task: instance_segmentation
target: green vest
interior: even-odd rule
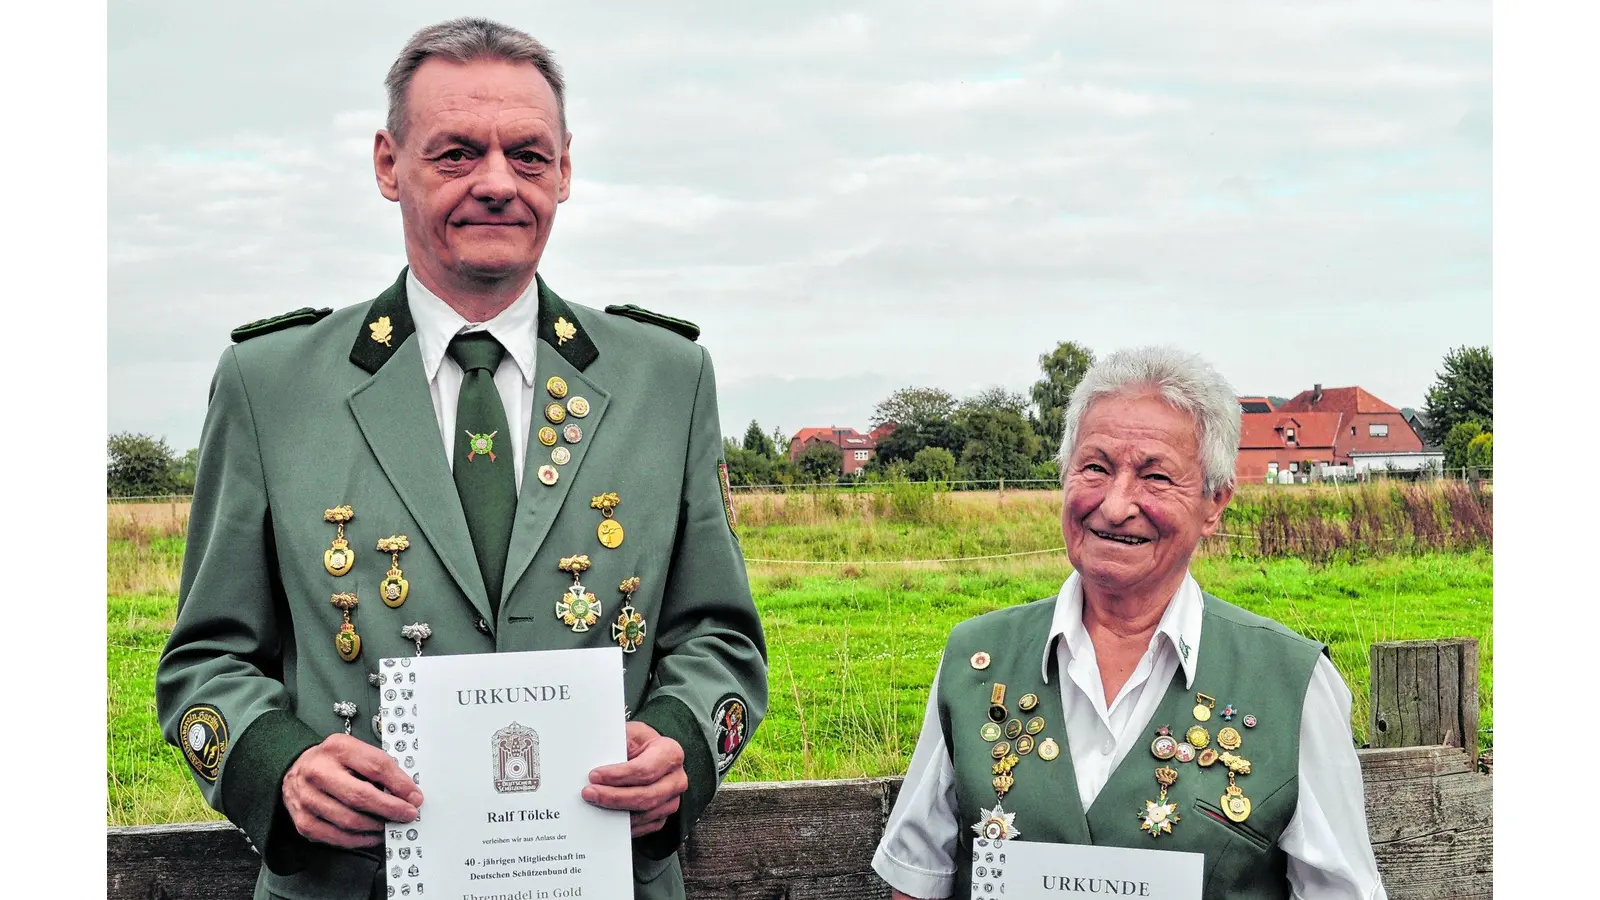
[[[1191,691],[1180,665],[1144,735],[1126,754],[1086,812],[1082,807],[1064,725],[1055,652],[1050,653],[1048,685],[1040,677],[1056,601],[1054,597],[968,619],[951,631],[938,681],[938,709],[955,776],[959,839],[954,892],[964,896],[971,883],[976,834],[972,827],[996,804],[994,743],[984,737],[995,684],[1004,684],[1005,725],[1042,716],[1046,727],[1032,737],[1039,746],[1049,737],[1060,747],[1057,758],[1046,761],[1036,748],[1019,758],[1011,772],[1014,783],[1001,802],[1023,841],[1075,843],[1203,853],[1205,897],[1287,898],[1286,856],[1276,845],[1297,806],[1300,717],[1306,692],[1321,646],[1269,620],[1205,594],[1202,624],[1203,648]],[[1253,806],[1244,823],[1229,821],[1220,806],[1228,785],[1228,770],[1221,761],[1203,768],[1196,761],[1158,760],[1150,747],[1159,726],[1169,726],[1177,742],[1197,723],[1209,733],[1209,748],[1222,752],[1217,740],[1222,727],[1234,727],[1243,741],[1236,753],[1252,763],[1252,772],[1236,779]],[[1180,818],[1170,832],[1154,838],[1140,828],[1146,801],[1157,801],[1160,788],[1154,773],[1161,765],[1177,770],[1179,778],[1166,795]],[[1216,699],[1210,720],[1200,724],[1194,717],[1197,692]],[[1038,705],[1027,713],[1019,710],[1020,699],[1032,693]],[[980,651],[990,656],[985,669],[975,668],[971,658]],[[1243,726],[1246,712],[1260,720],[1254,729]],[[1238,710],[1229,722],[1221,715],[1230,702]]]

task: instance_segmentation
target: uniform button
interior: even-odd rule
[[[1104,755],[1108,755],[1112,754],[1115,748],[1115,742],[1109,739],[1102,744],[1101,751]]]
[[[479,632],[486,635],[490,634],[489,626],[486,620],[480,616],[474,624]]]

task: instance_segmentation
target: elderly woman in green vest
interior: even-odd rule
[[[1350,732],[1351,694],[1319,644],[1209,594],[1189,575],[1190,561],[1200,541],[1216,532],[1232,495],[1241,411],[1231,386],[1201,358],[1165,348],[1118,352],[1089,369],[1067,408],[1059,459],[1063,488],[1062,532],[1073,571],[1055,597],[998,610],[960,624],[950,635],[906,780],[873,864],[899,898],[994,897],[1007,885],[1006,848],[1026,841],[1202,853],[1201,894],[1205,897],[1384,898],[1366,828],[1361,775]],[[1055,887],[1074,893],[1122,893],[1129,884],[1083,877]],[[1007,896],[1039,888],[1012,884]]]

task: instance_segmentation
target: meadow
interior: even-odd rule
[[[924,485],[895,485],[875,493],[808,492],[735,496],[740,536],[769,645],[770,709],[752,742],[728,777],[733,780],[789,780],[902,774],[913,747],[945,636],[955,623],[989,610],[1054,595],[1069,572],[1059,533],[1060,498],[1055,492],[949,493]],[[1209,591],[1325,643],[1353,694],[1352,724],[1358,744],[1365,741],[1368,713],[1368,647],[1373,641],[1468,636],[1480,640],[1482,725],[1492,728],[1492,495],[1448,483],[1349,487],[1245,487],[1230,508],[1219,536],[1205,543],[1193,566],[1194,576]],[[216,818],[201,800],[177,751],[162,742],[154,718],[152,673],[175,614],[185,509],[178,505],[108,508],[107,602],[108,824],[135,824]]]

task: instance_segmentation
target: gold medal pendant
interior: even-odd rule
[[[1154,838],[1172,832],[1174,823],[1182,821],[1177,812],[1177,803],[1167,803],[1167,791],[1178,780],[1178,774],[1175,769],[1163,766],[1156,769],[1155,776],[1160,786],[1160,790],[1157,800],[1145,802],[1144,809],[1138,813],[1141,819],[1141,830],[1146,831]]]
[[[555,605],[555,612],[558,619],[575,633],[582,633],[598,622],[602,611],[600,602],[594,596],[587,593],[587,589],[579,580],[580,573],[588,569],[591,564],[586,554],[561,559],[559,565],[560,569],[573,575],[573,585]]]
[[[612,626],[612,639],[618,643],[624,653],[635,653],[644,641],[646,629],[645,619],[632,607],[632,595],[640,586],[640,579],[636,576],[625,580],[618,586],[624,595],[624,604],[616,622]]]
[[[325,510],[325,521],[337,524],[337,533],[330,548],[325,551],[324,558],[325,567],[329,574],[338,577],[347,574],[353,566],[355,555],[344,535],[344,525],[353,519],[353,509],[349,504]]]
[[[381,552],[389,552],[392,556],[392,564],[380,586],[380,598],[389,608],[399,608],[406,600],[409,590],[409,583],[404,577],[398,561],[399,553],[409,548],[408,538],[403,535],[394,535],[377,542],[376,549]]]
[[[1237,823],[1242,823],[1248,818],[1252,810],[1252,805],[1250,799],[1244,795],[1242,789],[1235,784],[1230,784],[1225,793],[1220,799],[1220,806],[1227,817]]]
[[[616,549],[622,545],[624,538],[624,530],[620,522],[614,519],[614,510],[620,503],[620,496],[614,492],[608,492],[591,498],[591,508],[599,509],[604,517],[597,530],[598,537],[602,545],[609,549]]]
[[[1216,700],[1208,695],[1201,693],[1196,693],[1196,704],[1193,710],[1193,715],[1196,720],[1200,722],[1208,721],[1211,717],[1211,711],[1215,706]]]
[[[360,656],[361,640],[351,621],[351,611],[360,603],[355,593],[335,593],[331,599],[331,603],[343,612],[344,621],[335,637],[335,646],[340,658],[347,662],[353,662]]]
[[[1252,766],[1250,761],[1231,752],[1221,754],[1219,759],[1229,770],[1229,785],[1218,803],[1225,814],[1231,821],[1242,823],[1251,815],[1252,803],[1236,783],[1236,776],[1251,774]]]

